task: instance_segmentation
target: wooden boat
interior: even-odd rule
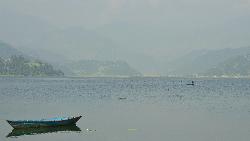
[[[68,132],[77,132],[81,131],[81,129],[75,125],[71,125],[69,126],[62,126],[48,127],[32,128],[23,128],[13,129],[11,133],[10,133],[5,137],[17,137],[25,135],[31,135],[46,134],[50,133],[65,132],[65,131]]]
[[[76,117],[72,117],[64,118],[66,117],[60,118],[53,118],[37,120],[19,120],[15,121],[7,120],[7,121],[12,127],[16,129],[21,128],[30,128],[47,127],[51,127],[62,126],[75,125],[76,123],[82,116],[78,116]]]

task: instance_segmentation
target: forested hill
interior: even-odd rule
[[[37,59],[30,57],[24,53],[13,47],[11,45],[0,40],[0,75],[3,76],[11,76],[9,75],[18,76],[61,76],[65,74],[63,72],[59,70],[55,70],[52,65],[49,64]]]
[[[63,72],[59,70],[55,70],[52,65],[42,62],[38,60],[31,60],[26,58],[22,56],[11,56],[10,58],[6,59],[4,59],[0,57],[0,75],[5,75],[10,76],[8,75],[19,76],[61,76],[65,74]]]

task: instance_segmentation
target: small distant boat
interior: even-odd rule
[[[76,117],[72,117],[64,118],[66,117],[60,118],[53,118],[37,120],[16,120],[18,121],[7,120],[7,121],[14,129],[25,128],[30,128],[47,127],[51,127],[64,126],[75,125],[76,123],[82,116],[78,116]]]
[[[190,82],[192,83],[185,84],[188,85],[194,85],[194,81]]]
[[[125,97],[120,97],[117,99],[122,100],[128,99]]]

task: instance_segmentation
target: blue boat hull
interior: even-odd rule
[[[23,120],[13,121],[7,120],[7,121],[12,127],[16,129],[19,128],[30,128],[47,127],[51,127],[62,126],[75,125],[76,123],[82,116],[80,116],[76,117],[64,118],[59,119],[61,118],[54,119],[56,118],[52,119],[36,120]]]

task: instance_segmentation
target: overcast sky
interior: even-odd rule
[[[179,29],[180,34],[187,32],[189,32],[191,36],[199,36],[199,40],[212,41],[217,39],[213,36],[218,36],[223,43],[221,43],[224,47],[229,46],[235,47],[234,46],[240,43],[240,45],[249,44],[248,41],[243,40],[241,36],[248,36],[247,39],[249,39],[249,30],[248,26],[250,22],[250,0],[0,0],[0,8],[16,11],[27,15],[31,15],[42,19],[51,24],[61,27],[65,27],[80,26],[84,28],[95,28],[106,24],[123,23],[145,25],[153,28],[159,26],[168,29]],[[208,36],[214,39],[205,39]],[[227,35],[229,37],[220,37]],[[234,41],[230,39],[235,37]],[[228,40],[225,38],[231,38]],[[231,34],[236,34],[235,36]]]
[[[238,20],[242,18],[248,18],[250,11],[250,0],[99,0],[95,1],[91,0],[19,0],[0,0],[0,4],[1,8],[6,8],[30,15],[37,16],[57,25],[69,26],[73,26],[77,25],[82,26],[99,26],[103,24],[109,24],[114,22],[121,21],[132,23],[149,24],[163,24],[183,22],[189,24],[195,24],[196,21],[199,26],[208,26],[212,24],[225,24],[225,22],[229,22],[234,20]]]
[[[110,39],[118,43],[125,44],[124,41],[131,42],[136,42],[134,46],[128,43],[125,47],[129,50],[136,51],[157,59],[177,54],[181,54],[181,52],[186,52],[197,49],[203,49],[234,48],[242,47],[250,45],[250,0],[0,0],[0,10],[15,12],[21,14],[34,17],[49,24],[62,29],[77,27],[92,30],[98,32],[104,29],[112,29],[114,27],[122,27],[127,26],[126,29],[135,31],[134,36],[124,36],[126,31],[122,31],[117,33],[111,33],[105,32]],[[122,43],[120,38],[125,38]],[[137,36],[137,28],[140,32]]]

